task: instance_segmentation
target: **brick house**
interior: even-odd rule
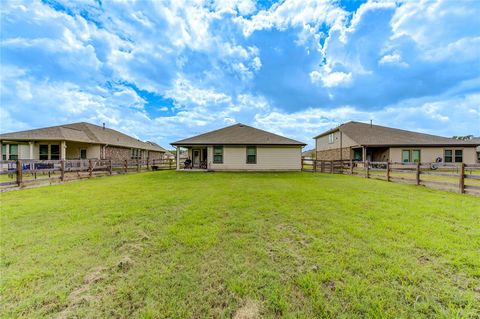
[[[324,132],[314,138],[316,142],[316,160],[341,160],[374,161],[383,162],[387,161],[398,162],[434,162],[439,161],[447,163],[464,163],[471,164],[480,162],[480,143],[479,139],[467,140],[461,140],[381,126],[351,121]]]
[[[29,130],[0,134],[1,152],[1,160],[8,160],[25,159],[48,160],[75,159],[110,159],[114,160],[137,159],[162,159],[167,151],[157,144],[144,142],[135,138],[112,129],[83,122]]]

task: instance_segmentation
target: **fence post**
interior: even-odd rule
[[[126,159],[124,163],[124,170],[126,174],[128,171],[128,160]]]
[[[369,161],[365,161],[364,163],[365,169],[365,176],[367,179],[370,178],[369,170],[370,168]]]
[[[169,159],[169,169],[171,170],[172,169],[172,165],[173,161],[172,159]]]
[[[417,162],[416,165],[416,185],[420,185],[420,162]]]
[[[146,169],[149,170],[149,158],[147,158],[146,161]]]
[[[89,173],[89,177],[92,177],[93,172],[93,168],[92,161],[93,160],[89,159],[89,168],[88,166]]]
[[[137,168],[137,172],[141,171],[140,170],[140,166],[138,157],[136,161]]]
[[[386,176],[387,182],[390,182],[390,161],[387,161],[386,172]]]
[[[108,166],[109,175],[112,175],[112,161],[110,158],[109,163],[109,168]]]
[[[350,174],[353,175],[353,159],[350,159]]]
[[[65,162],[66,161],[62,160],[60,162],[60,180],[63,181],[64,181],[65,177]]]
[[[465,164],[463,163],[462,162],[460,166],[459,183],[459,191],[460,193],[464,193],[465,189],[464,179],[465,177]]]
[[[321,173],[324,173],[325,171],[325,161],[323,160],[320,162],[321,166],[320,164],[320,169]]]
[[[314,172],[317,172],[317,161],[314,159],[312,160],[313,164],[313,168]]]
[[[21,160],[17,160],[16,165],[16,176],[17,184],[18,186],[22,186],[22,182],[23,176],[22,177],[23,169],[22,162]]]

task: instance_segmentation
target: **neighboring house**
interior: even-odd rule
[[[281,171],[282,170],[301,170],[301,154],[304,143],[242,124],[236,124],[224,128],[175,142],[170,144],[178,148],[187,148],[188,152],[188,156],[191,160],[194,168],[207,168],[211,170],[250,170],[254,171],[265,170]],[[177,158],[177,170],[181,161]]]
[[[385,162],[383,161],[402,162],[433,162],[440,161],[448,163],[457,163],[462,162],[470,164],[479,162],[477,151],[478,143],[473,140],[465,141],[444,137],[369,124],[351,121],[325,132],[315,137],[317,160],[349,160],[364,161],[362,160]]]
[[[162,159],[166,151],[158,145],[151,143],[147,143],[112,129],[83,122],[30,130],[0,134],[2,160],[31,159],[44,160],[79,159],[110,159],[114,160],[137,159]]]
[[[305,159],[311,160],[315,159],[315,149],[312,149],[302,152],[302,158]]]

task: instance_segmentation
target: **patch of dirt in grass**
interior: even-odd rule
[[[133,262],[128,256],[124,256],[118,263],[117,265],[117,269],[124,272],[128,272],[132,267],[133,266]]]
[[[233,319],[249,319],[260,318],[260,308],[258,303],[250,299],[245,302],[245,304],[236,311],[233,317]]]
[[[105,275],[104,273],[107,269],[104,267],[95,267],[90,272],[85,275],[82,285],[73,290],[68,297],[68,303],[67,307],[60,312],[57,317],[59,319],[67,318],[71,317],[72,313],[79,305],[91,302],[95,298],[88,293],[92,284],[93,284],[104,279]]]
[[[325,287],[326,287],[333,292],[337,289],[336,288],[335,281],[333,280],[328,280],[328,281],[324,283]]]

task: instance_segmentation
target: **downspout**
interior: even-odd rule
[[[110,144],[105,144],[103,147],[103,154],[101,154],[101,156],[103,160],[106,159],[106,147]]]
[[[340,131],[340,161],[344,160],[343,159],[343,153],[342,155],[343,151],[342,138],[342,131]]]

